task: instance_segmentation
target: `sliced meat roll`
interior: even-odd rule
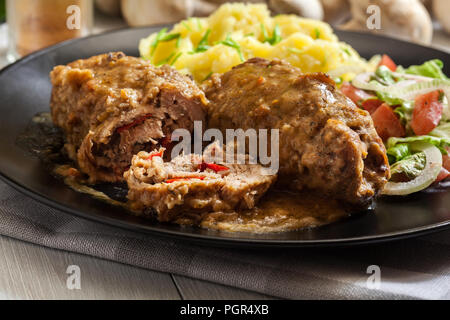
[[[66,148],[70,157],[77,162],[82,172],[88,175],[90,183],[101,182],[118,182],[123,180],[123,173],[130,165],[132,156],[142,150],[151,151],[169,142],[171,132],[179,127],[193,131],[193,120],[204,121],[204,106],[208,103],[203,93],[191,79],[178,73],[175,69],[168,66],[157,68],[142,59],[126,56],[121,52],[98,55],[85,60],[78,60],[66,66],[56,66],[50,75],[53,86],[51,101],[51,110],[54,123],[64,130],[67,141]]]
[[[129,188],[128,199],[133,211],[148,214],[157,213],[158,220],[162,222],[174,221],[184,212],[196,213],[223,212],[232,210],[249,209],[253,208],[261,197],[276,180],[276,175],[270,175],[270,171],[259,165],[245,164],[232,164],[222,165],[206,162],[207,156],[193,154],[175,157],[171,162],[164,162],[162,157],[164,149],[152,153],[142,152],[133,157],[131,167],[124,175]]]

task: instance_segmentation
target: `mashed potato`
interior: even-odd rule
[[[252,4],[235,3],[223,5],[208,18],[191,18],[176,24],[170,32],[164,29],[141,40],[139,48],[141,56],[156,65],[169,64],[184,73],[192,75],[197,82],[201,82],[208,78],[212,73],[223,73],[252,57],[260,57],[270,59],[277,58],[282,59],[301,69],[304,73],[317,72],[331,72],[335,76],[351,77],[351,73],[371,70],[373,64],[362,59],[356,51],[346,43],[340,42],[329,25],[320,21],[302,18],[294,15],[279,15],[272,18],[266,4]]]

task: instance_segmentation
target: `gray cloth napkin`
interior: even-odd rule
[[[131,232],[74,217],[41,204],[0,182],[0,234],[45,246],[94,256],[152,270],[177,274],[254,291],[281,298],[302,299],[450,299],[450,231],[418,238],[377,245],[341,248],[315,249],[263,250],[233,249],[199,246],[176,240],[170,240],[143,234]],[[376,266],[380,268],[380,277],[379,288],[374,288],[375,282],[367,280],[373,273],[367,273],[368,266]]]

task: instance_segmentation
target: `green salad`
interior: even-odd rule
[[[393,195],[404,195],[423,190],[433,184],[446,180],[450,178],[450,109],[449,105],[450,93],[450,80],[443,71],[443,62],[436,59],[428,61],[420,65],[414,65],[407,68],[398,65],[388,56],[384,54],[375,72],[361,73],[355,76],[351,83],[343,83],[340,90],[351,99],[360,107],[368,111],[371,115],[377,132],[385,143],[391,171],[391,178],[384,190],[384,194]]]

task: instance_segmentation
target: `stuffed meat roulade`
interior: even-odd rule
[[[66,149],[69,155],[78,165],[81,171],[89,176],[89,183],[104,182],[118,182],[123,180],[123,174],[129,167],[133,155],[143,150],[150,152],[170,143],[170,136],[172,131],[179,128],[193,130],[193,121],[204,121],[204,107],[207,101],[203,93],[190,78],[182,75],[169,66],[155,67],[146,61],[117,52],[95,56],[85,60],[78,60],[67,65],[55,67],[50,75],[53,86],[51,101],[51,110],[54,123],[63,129],[66,137]]]

